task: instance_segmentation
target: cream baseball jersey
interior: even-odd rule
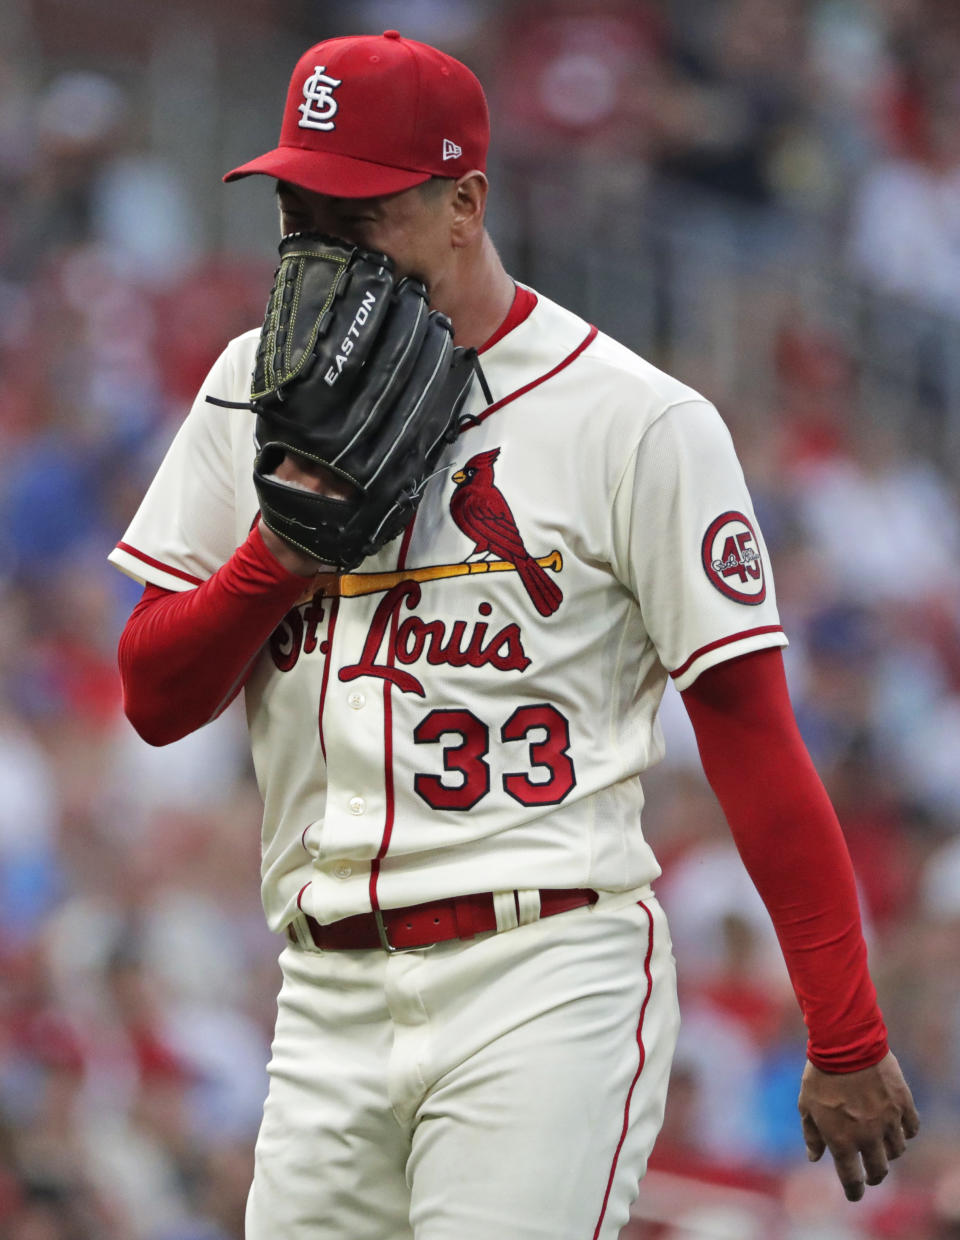
[[[374,908],[401,907],[472,892],[554,888],[630,891],[656,878],[660,869],[641,832],[641,772],[663,755],[656,714],[668,677],[682,690],[710,665],[763,647],[784,645],[766,551],[728,430],[707,400],[541,296],[530,314],[480,357],[495,402],[487,406],[476,383],[461,425],[406,532],[340,580],[338,595],[318,595],[290,611],[262,651],[244,687],[252,750],[264,803],[262,897],[270,926],[280,931],[303,911],[327,923]],[[255,523],[253,415],[205,401],[247,399],[258,331],[235,339],[216,362],[111,561],[137,579],[177,591],[196,587],[228,559]]]

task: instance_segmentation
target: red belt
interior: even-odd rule
[[[483,893],[399,909],[379,910],[349,917],[327,925],[306,914],[306,920],[314,945],[321,950],[348,950],[382,948],[389,952],[412,950],[455,939],[469,939],[478,934],[497,930],[493,893]],[[589,889],[540,890],[540,918],[596,903],[598,892]],[[291,925],[286,931],[292,943],[299,941]]]

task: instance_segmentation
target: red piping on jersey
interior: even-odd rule
[[[384,751],[385,773],[385,816],[383,833],[379,850],[371,865],[369,885],[369,896],[373,910],[379,910],[377,887],[381,861],[388,851],[395,819],[395,794],[393,765],[392,682],[387,681],[384,685]],[[400,571],[406,567],[406,559],[416,518],[416,513],[403,535],[396,568]],[[394,667],[398,620],[395,610],[391,622],[387,655],[387,666]]]
[[[203,579],[189,574],[183,571],[165,564],[149,556],[124,542],[117,543],[117,549],[133,556],[148,565],[159,569],[168,574],[183,580],[193,585],[203,585]]]
[[[312,880],[308,880],[308,882],[304,884],[298,893],[296,902],[298,908],[302,913],[302,906],[301,901],[304,893],[308,887],[312,884]]]
[[[339,596],[335,596],[332,601],[326,636],[326,648],[318,708],[318,728],[321,751],[326,762],[326,755],[323,725],[323,718],[325,699],[327,691],[334,633],[339,607]]]
[[[377,888],[381,861],[388,851],[395,819],[395,793],[393,777],[392,687],[389,681],[384,684],[384,717],[385,789],[386,809],[383,835],[377,855],[372,862],[369,884],[369,896],[373,910],[379,909]],[[551,370],[488,407],[480,416],[464,419],[461,428],[466,429],[479,424],[488,416],[554,376],[571,364],[592,342],[598,334],[598,328],[591,326],[585,338],[567,357]],[[416,513],[403,537],[397,563],[398,571],[406,567],[406,559],[416,519]],[[394,664],[398,619],[395,612],[392,617],[387,662],[391,668]],[[529,305],[523,315],[502,332],[503,336],[531,312],[534,305]],[[519,286],[508,321],[521,300]],[[499,337],[496,332],[484,347],[489,347]]]
[[[553,377],[572,363],[592,342],[598,334],[598,328],[591,326],[586,337],[567,357],[551,370],[486,408],[479,416],[464,417],[461,422],[461,429],[466,430],[478,425],[489,416],[511,402]]]
[[[643,1027],[645,1015],[652,992],[651,961],[654,943],[654,932],[652,915],[646,904],[640,900],[637,905],[643,909],[648,919],[648,945],[644,963],[644,970],[647,982],[647,989],[641,1007],[636,1035],[639,1055],[638,1067],[629,1088],[625,1102],[623,1122],[620,1137],[613,1158],[600,1213],[593,1236],[593,1240],[598,1240],[606,1212],[620,1154],[629,1129],[631,1103],[634,1092],[641,1075],[645,1062],[645,1048],[643,1040]]]
[[[698,658],[707,653],[737,641],[760,635],[776,632],[784,632],[781,625],[767,625],[740,632],[707,644],[694,652],[683,664],[669,674],[675,679],[683,675]]]
[[[501,324],[485,343],[478,348],[478,353],[482,354],[498,342],[528,318],[537,304],[538,299],[535,293],[516,284],[514,297],[507,315]]]

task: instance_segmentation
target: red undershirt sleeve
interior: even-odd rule
[[[121,636],[118,653],[125,714],[142,738],[159,747],[181,738],[218,716],[239,692],[259,652],[277,624],[305,590],[310,579],[287,571],[274,557],[255,526],[247,540],[215,574],[195,589],[178,593],[148,583]]]
[[[838,819],[797,728],[779,650],[767,649],[725,662],[704,671],[682,696],[695,732],[704,771],[724,811],[740,856],[771,916],[808,1030],[808,1058],[826,1072],[851,1072],[874,1065],[888,1052],[887,1034],[868,969],[853,871]]]

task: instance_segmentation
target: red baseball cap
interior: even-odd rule
[[[397,31],[389,30],[382,35],[337,37],[315,44],[299,59],[290,81],[278,147],[228,173],[223,180],[228,182],[252,174],[264,174],[313,191],[343,198],[372,197],[396,192],[424,182],[433,176],[458,177],[473,169],[485,170],[490,121],[484,92],[476,76],[463,63],[428,45],[401,37]]]

